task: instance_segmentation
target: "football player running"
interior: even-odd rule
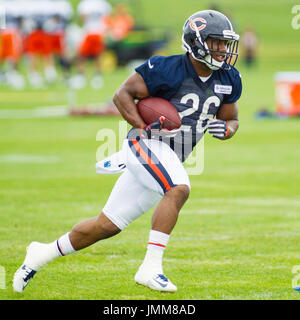
[[[100,215],[78,223],[68,232],[49,244],[33,242],[29,245],[25,260],[14,276],[13,286],[15,291],[22,292],[34,275],[50,261],[87,247],[101,240],[116,235],[132,222],[155,205],[147,249],[144,259],[135,276],[135,282],[158,291],[174,292],[178,289],[164,274],[162,261],[164,251],[168,243],[170,235],[176,223],[180,210],[189,197],[190,189],[189,178],[182,163],[188,156],[207,130],[214,137],[221,140],[229,139],[235,134],[239,126],[237,101],[240,97],[242,88],[240,73],[233,67],[237,58],[237,47],[239,38],[227,17],[218,11],[207,10],[197,12],[188,18],[183,27],[182,44],[187,54],[164,57],[156,55],[140,66],[135,71],[115,93],[114,102],[124,118],[133,128],[124,141],[122,149],[126,167],[116,183]],[[145,98],[150,96],[156,96],[169,100],[177,109],[181,117],[182,125],[180,129],[170,133],[167,140],[164,135],[157,138],[157,133],[162,126],[163,118],[147,127],[137,111],[135,100]]]

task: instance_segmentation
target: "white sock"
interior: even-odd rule
[[[58,239],[50,243],[45,243],[33,242],[31,248],[29,245],[28,251],[25,258],[24,263],[26,265],[33,270],[38,271],[42,268],[47,264],[55,259],[71,253],[75,251],[71,244],[69,237],[69,232]]]
[[[63,256],[70,254],[76,251],[73,247],[70,241],[69,236],[70,232],[68,232],[55,241],[56,243],[57,249],[60,255]]]
[[[162,261],[164,251],[168,243],[169,237],[169,235],[155,230],[151,230],[149,235],[149,239],[146,254],[142,265],[146,268],[151,270],[151,272],[156,273],[163,274]]]
[[[59,251],[57,245],[57,240],[56,240],[51,243],[45,243],[33,242],[31,247],[29,246],[24,262],[24,264],[28,266],[30,268],[36,271],[38,271],[50,262],[57,258],[62,257],[62,255]],[[30,252],[29,250],[30,247]]]

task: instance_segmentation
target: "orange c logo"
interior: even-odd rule
[[[203,30],[206,26],[207,22],[205,19],[201,18],[197,18],[193,19],[190,23],[190,26],[192,30],[196,30],[195,27],[196,25],[196,27],[199,31]],[[201,23],[198,27],[197,22],[201,22]]]

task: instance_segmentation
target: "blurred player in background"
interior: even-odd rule
[[[128,7],[124,4],[118,4],[114,9],[111,15],[108,15],[105,19],[105,23],[107,24],[108,30],[108,34],[112,40],[117,41],[124,39],[130,32],[134,27],[135,25],[135,21],[132,15],[130,15],[128,11]]]
[[[28,65],[28,78],[30,85],[34,88],[38,89],[44,87],[44,81],[43,72],[48,66],[50,62],[50,58],[51,48],[50,43],[48,40],[47,34],[44,29],[44,24],[47,20],[50,13],[51,6],[49,1],[42,1],[41,6],[37,6],[36,3],[32,2],[29,4],[31,8],[31,12],[29,12],[28,19],[31,19],[33,21],[32,28],[28,33],[25,38],[25,51],[27,59]]]
[[[22,90],[25,86],[25,80],[19,71],[19,65],[21,57],[23,53],[23,36],[21,30],[21,25],[22,9],[16,1],[5,2],[6,20],[6,28],[0,31],[0,56],[2,77],[1,82],[3,82],[15,89]]]
[[[188,18],[183,27],[182,44],[186,54],[167,56],[154,56],[137,68],[135,73],[128,78],[115,94],[114,102],[125,120],[133,127],[124,141],[120,159],[113,162],[113,157],[104,163],[103,171],[107,166],[123,172],[117,181],[100,215],[79,223],[69,232],[49,244],[33,242],[29,245],[26,257],[22,265],[15,273],[13,285],[15,291],[22,292],[37,271],[56,258],[69,254],[87,247],[100,240],[114,236],[143,214],[156,205],[152,218],[152,222],[146,254],[134,278],[137,283],[158,291],[174,292],[178,289],[164,274],[162,263],[164,251],[168,243],[170,235],[176,224],[180,210],[189,197],[190,183],[188,175],[182,163],[188,156],[207,131],[215,138],[225,140],[233,137],[239,127],[237,101],[240,97],[242,89],[240,73],[233,67],[237,58],[237,47],[239,39],[227,17],[217,11],[205,10],[196,13]],[[159,97],[169,100],[181,115],[182,125],[179,129],[171,131],[162,131],[163,116],[150,125],[146,125],[137,110],[135,100],[140,100],[150,96]]]
[[[49,49],[50,51],[48,59],[48,63],[45,69],[45,78],[48,83],[52,83],[56,80],[57,74],[56,69],[57,63],[60,63],[66,49],[66,43],[65,34],[67,25],[71,19],[73,14],[73,10],[69,2],[60,0],[52,1],[49,5],[51,5],[51,9],[48,16],[43,25],[43,28],[46,34],[45,38],[46,38],[49,44]]]
[[[78,57],[77,62],[77,68],[78,74],[74,76],[70,79],[70,83],[71,87],[79,89],[86,85],[85,79],[88,78],[88,61],[92,62],[93,73],[91,83],[92,88],[97,89],[102,88],[103,82],[99,60],[100,55],[105,51],[106,46],[105,41],[107,26],[105,22],[105,17],[111,12],[112,8],[110,4],[104,0],[82,0],[77,7],[77,11],[83,27],[83,36],[80,42],[77,52]]]
[[[252,26],[248,26],[245,30],[241,38],[241,41],[243,53],[243,58],[244,62],[247,67],[251,67],[255,64],[257,57],[258,38]]]

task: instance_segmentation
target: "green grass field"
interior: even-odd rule
[[[240,103],[240,129],[232,140],[222,142],[205,136],[205,162],[203,175],[191,176],[192,191],[189,200],[183,208],[164,255],[164,272],[179,288],[175,294],[158,293],[136,285],[133,278],[144,256],[151,219],[151,211],[147,213],[114,238],[102,241],[82,251],[55,261],[39,272],[22,295],[12,292],[12,275],[23,261],[26,247],[31,241],[50,242],[71,229],[73,225],[84,219],[95,216],[101,211],[118,176],[98,176],[95,172],[96,151],[100,144],[95,137],[100,128],[118,129],[118,117],[66,117],[54,118],[0,119],[0,265],[5,268],[5,288],[0,286],[0,300],[79,299],[119,300],[178,299],[300,299],[300,294],[292,289],[293,267],[300,264],[300,176],[299,159],[300,119],[270,120],[259,121],[254,118],[255,111],[263,106],[275,109],[274,73],[278,71],[297,71],[300,56],[299,43],[300,30],[293,30],[289,24],[292,18],[291,9],[295,1],[224,1],[217,2],[231,10],[240,28],[253,18],[260,37],[260,61],[254,69],[248,70],[240,62],[238,67],[242,74],[244,89]],[[0,118],[4,110],[18,110],[24,114],[37,107],[68,104],[67,90],[58,86],[50,89],[39,91],[28,90],[20,92],[4,89],[0,90]],[[180,53],[180,32],[182,24],[188,15],[205,7],[205,3],[199,8],[196,1],[191,1],[189,6],[182,0],[175,9],[170,1],[164,1],[163,9],[158,10],[160,1],[143,1],[145,21],[151,26],[160,21],[176,30],[177,36],[170,45],[169,53]],[[77,92],[79,103],[107,101],[129,73],[123,68],[114,73],[105,75],[105,87],[98,92],[88,89]],[[173,8],[172,16],[168,10],[169,6]]]

